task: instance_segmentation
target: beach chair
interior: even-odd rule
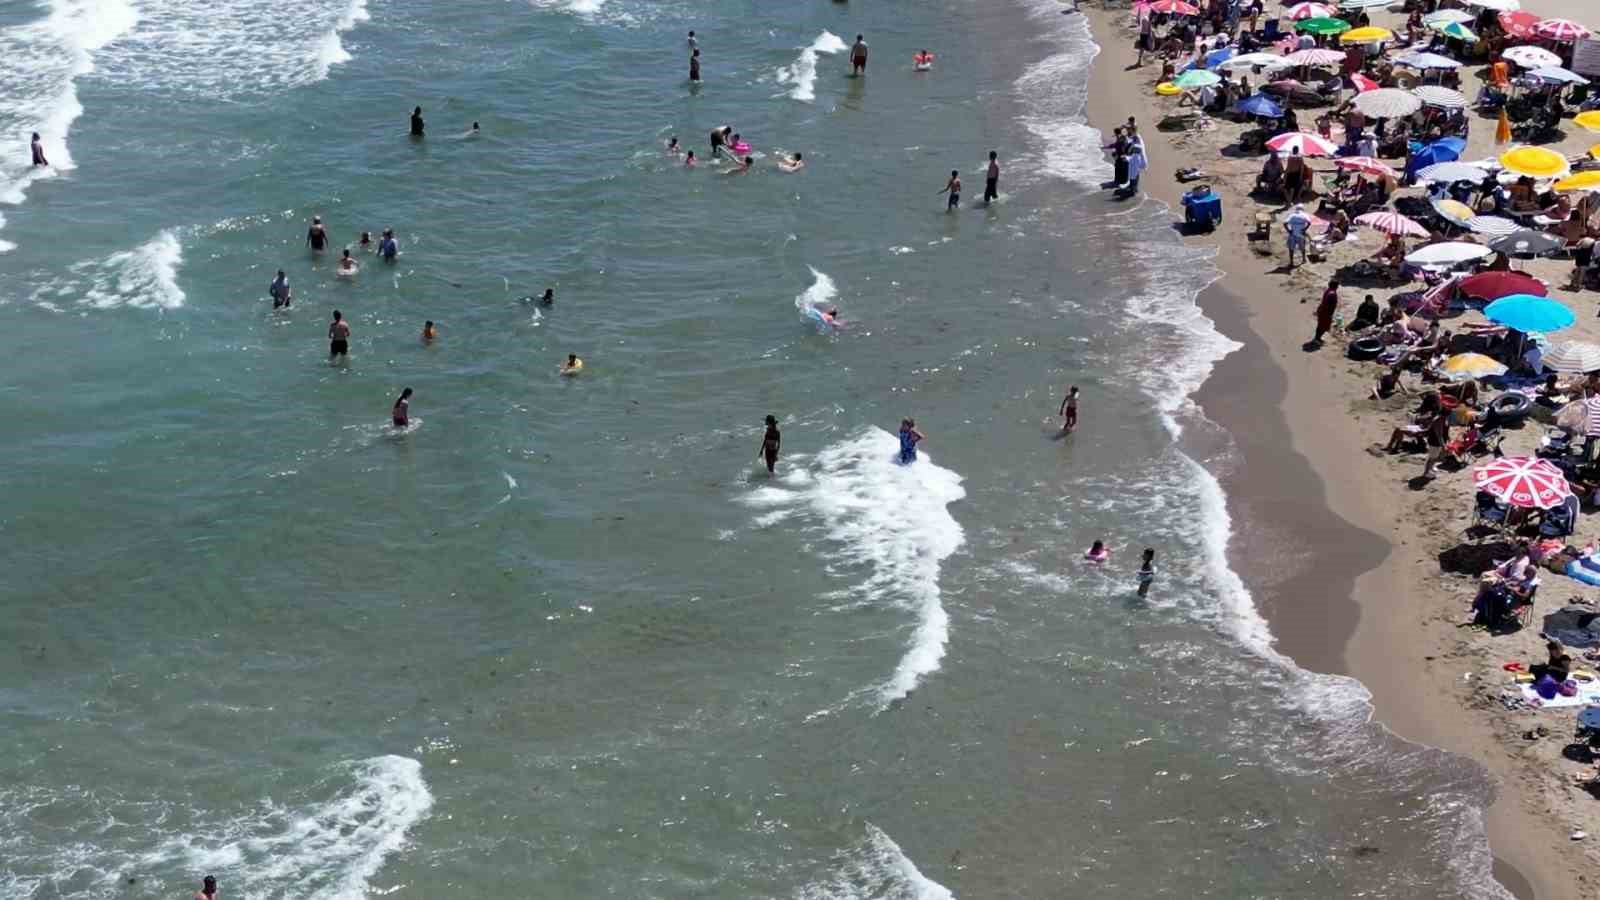
[[[1497,498],[1485,491],[1478,491],[1475,496],[1475,507],[1472,521],[1468,527],[1468,531],[1481,526],[1487,527],[1493,535],[1503,532],[1506,526],[1509,509],[1499,503]]]
[[[1539,536],[1549,538],[1562,538],[1570,536],[1574,533],[1579,509],[1579,499],[1575,496],[1568,496],[1561,505],[1543,512],[1539,526]]]

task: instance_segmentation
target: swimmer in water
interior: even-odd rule
[[[48,166],[49,164],[44,152],[41,135],[37,132],[33,132],[31,138],[31,166]]]
[[[328,330],[328,336],[330,343],[330,363],[342,356],[348,361],[348,342],[351,332],[350,326],[342,317],[342,313],[337,309],[333,311],[333,318]]]
[[[1090,549],[1085,553],[1085,558],[1091,562],[1096,563],[1102,563],[1108,560],[1111,552],[1105,546],[1103,540],[1095,540]]]
[[[416,106],[410,117],[410,135],[413,137],[420,137],[424,136],[424,121],[422,115],[422,111],[420,106]]]
[[[338,274],[347,276],[356,274],[359,270],[356,260],[353,258],[349,249],[344,249],[338,264]]]
[[[306,241],[308,246],[315,252],[322,252],[327,248],[328,236],[319,216],[314,216],[308,229]]]
[[[916,428],[914,420],[910,418],[903,418],[898,432],[899,448],[900,446],[898,459],[902,465],[913,463],[917,458],[917,444],[926,439],[925,435]]]
[[[217,882],[214,876],[208,875],[203,878],[202,889],[194,896],[193,900],[218,900],[218,896]]]
[[[289,283],[284,270],[278,270],[276,276],[269,286],[269,293],[273,300],[273,309],[289,307],[292,299]]]
[[[426,320],[421,333],[421,341],[426,344],[432,342],[436,336],[435,323],[431,320]]]
[[[1074,384],[1062,401],[1059,413],[1063,418],[1063,434],[1074,432],[1078,422],[1078,411],[1079,389]]]
[[[674,157],[681,155],[682,150],[679,144],[679,140],[677,136],[671,136],[667,142],[665,149],[668,154]]]
[[[694,167],[697,163],[694,151],[689,149],[686,153],[684,167]]]
[[[731,175],[742,175],[749,171],[753,165],[753,157],[749,156],[745,156],[742,160],[736,158],[734,167],[724,174]]]
[[[795,152],[790,159],[779,159],[778,166],[782,171],[789,172],[795,172],[804,168],[805,164],[801,153]]]
[[[413,394],[413,389],[407,386],[402,392],[392,407],[392,420],[394,428],[406,428],[409,423],[409,401]]]
[[[959,171],[953,170],[945,188],[941,190],[940,194],[949,194],[947,205],[947,212],[957,210],[960,201],[961,183]]]
[[[383,260],[391,263],[395,261],[398,253],[398,245],[392,229],[386,228],[383,232],[383,236],[378,246],[378,253]]]
[[[692,83],[697,83],[701,81],[700,50],[694,49],[690,55],[689,64],[689,81]]]
[[[371,252],[373,248],[373,242],[369,231],[362,231],[358,243],[358,248],[364,252]]]
[[[731,126],[724,125],[712,130],[709,137],[712,153],[712,158],[717,159],[721,157],[723,149],[729,142],[729,138],[733,133]]]
[[[768,414],[765,418],[765,432],[757,458],[764,459],[769,476],[775,473],[775,467],[779,454],[781,443],[781,437],[776,417]]]
[[[844,323],[838,319],[839,311],[837,307],[831,307],[826,311],[821,313],[822,320],[826,326],[837,329],[843,327]]]
[[[1146,548],[1143,553],[1142,563],[1137,575],[1138,581],[1138,596],[1142,598],[1146,596],[1150,586],[1153,582],[1156,572],[1154,561],[1156,551],[1152,548]]]
[[[548,307],[554,306],[555,298],[553,288],[546,288],[543,294],[538,301],[541,306]]]
[[[915,71],[929,71],[932,67],[934,55],[925,49],[921,49],[913,57]]]
[[[476,137],[481,133],[480,122],[474,121],[468,134],[469,137]]]
[[[566,376],[571,376],[575,375],[582,370],[584,363],[575,354],[569,353],[567,360],[560,368],[560,374]]]

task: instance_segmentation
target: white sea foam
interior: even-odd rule
[[[834,281],[830,276],[812,267],[808,267],[814,282],[804,291],[795,297],[794,306],[804,321],[826,328],[820,317],[821,312],[832,306],[832,302],[837,295],[837,289]]]
[[[95,68],[96,53],[129,31],[139,18],[128,0],[50,0],[42,5],[44,17],[0,31],[0,133],[21,142],[37,131],[51,166],[32,167],[26,149],[19,145],[0,155],[0,203],[21,204],[31,183],[76,167],[66,142],[70,128],[84,110],[77,96],[76,80]],[[0,253],[15,245],[0,241]]]
[[[98,72],[149,91],[227,97],[279,92],[327,79],[333,67],[352,59],[342,36],[370,18],[366,0],[338,0],[334,3],[307,3],[294,0],[161,0],[159,14],[146,15],[127,37],[101,55]]]
[[[825,878],[802,888],[798,895],[799,900],[954,900],[954,894],[943,886],[923,875],[914,863],[888,835],[872,824],[866,823],[866,838],[840,857],[837,870]]]
[[[1110,175],[1110,166],[1104,158],[1100,133],[1087,123],[1085,111],[1091,64],[1100,51],[1081,19],[1060,16],[1059,3],[1039,3],[1038,19],[1063,46],[1063,50],[1028,67],[1014,85],[1026,111],[1019,119],[1037,141],[1041,159],[1037,167],[1013,163],[1012,171],[1019,172],[1025,184],[1034,169],[1049,175],[1095,188]]]
[[[167,228],[147,242],[131,250],[120,251],[98,260],[88,260],[72,265],[67,276],[53,280],[35,289],[31,298],[37,305],[54,306],[67,302],[103,309],[123,307],[169,309],[182,307],[186,296],[176,281],[182,262],[182,246],[176,233]]]
[[[764,518],[794,507],[819,517],[825,535],[838,546],[829,559],[862,569],[865,578],[850,591],[857,604],[892,604],[914,615],[906,649],[890,677],[867,689],[880,709],[909,694],[929,674],[939,669],[949,637],[949,618],[943,606],[939,580],[941,563],[964,543],[963,529],[946,508],[966,495],[959,474],[936,465],[925,453],[912,465],[897,464],[897,437],[879,428],[868,428],[854,437],[829,446],[813,457],[813,471],[795,470],[776,486],[765,486],[742,498],[746,504],[767,510]]]
[[[811,44],[801,50],[795,62],[778,70],[776,77],[779,83],[793,85],[786,95],[798,101],[810,102],[815,99],[815,87],[818,53],[833,55],[848,49],[848,45],[836,35],[824,30]]]

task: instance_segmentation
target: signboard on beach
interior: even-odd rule
[[[1600,40],[1592,39],[1582,39],[1577,42],[1574,49],[1572,70],[1579,74],[1589,76],[1600,75]]]

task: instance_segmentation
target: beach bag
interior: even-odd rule
[[[1534,691],[1543,699],[1548,700],[1555,698],[1559,692],[1559,685],[1554,679],[1547,675],[1543,675],[1534,684]]]
[[[1560,694],[1565,697],[1573,697],[1577,695],[1578,691],[1578,687],[1575,681],[1569,679],[1561,683],[1559,690]]]

